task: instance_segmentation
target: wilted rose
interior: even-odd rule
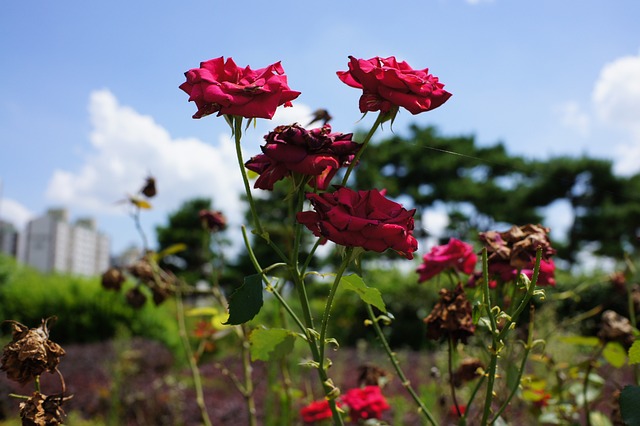
[[[294,173],[310,176],[314,178],[311,182],[312,187],[325,190],[340,167],[348,166],[351,162],[362,145],[352,141],[352,134],[331,133],[331,126],[326,124],[319,128],[307,130],[297,124],[280,126],[265,136],[266,144],[261,147],[263,153],[253,157],[244,166],[260,175],[254,186],[259,189],[272,190],[274,183]]]
[[[0,370],[5,371],[9,379],[25,384],[45,372],[55,373],[61,357],[65,355],[64,349],[49,339],[48,320],[43,320],[39,327],[30,329],[26,326],[14,321],[10,321],[13,326],[12,341],[4,347],[0,364]]]
[[[227,225],[226,219],[222,212],[218,211],[208,210],[201,210],[199,213],[199,217],[205,229],[213,233],[221,231],[225,229]]]
[[[286,77],[279,61],[265,68],[253,70],[249,67],[241,68],[230,57],[225,61],[223,56],[200,63],[200,68],[191,69],[185,73],[186,82],[178,86],[189,95],[189,101],[195,101],[198,110],[192,118],[200,118],[213,113],[241,116],[247,118],[272,118],[278,106],[292,106],[291,101],[298,97],[300,93],[289,88]]]
[[[350,247],[358,247],[377,252],[382,252],[388,249],[393,250],[409,259],[413,259],[413,254],[417,249],[417,240],[413,237],[414,221],[413,217],[415,209],[408,211],[399,204],[384,197],[383,192],[378,190],[354,191],[345,187],[338,187],[334,193],[309,193],[307,196],[315,210],[297,213],[297,220],[311,230],[316,236],[325,238],[337,244]]]
[[[423,320],[427,325],[427,338],[434,340],[438,340],[443,337],[450,337],[456,341],[461,341],[465,344],[468,337],[474,334],[475,328],[472,317],[472,308],[471,304],[467,298],[461,284],[458,284],[454,290],[440,289],[440,299],[436,304],[428,316]]]
[[[20,415],[23,426],[55,426],[64,424],[65,413],[61,406],[66,399],[60,396],[48,396],[35,391],[28,399],[20,404]]]
[[[439,246],[433,247],[430,252],[423,256],[423,263],[418,267],[417,271],[419,275],[419,282],[427,281],[443,271],[451,268],[467,274],[472,274],[477,260],[477,256],[474,252],[472,245],[461,241],[452,237],[447,244]]]
[[[397,107],[404,107],[414,115],[437,108],[450,98],[451,94],[443,89],[444,85],[435,77],[428,73],[428,69],[414,70],[404,61],[398,62],[395,57],[382,58],[376,57],[366,60],[350,56],[349,70],[337,72],[338,78],[351,87],[363,89],[363,93],[360,98],[359,105],[361,112],[375,111],[388,112]]]

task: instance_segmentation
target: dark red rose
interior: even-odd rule
[[[253,187],[261,189],[272,190],[274,183],[293,173],[297,173],[314,177],[310,184],[317,189],[325,190],[340,167],[348,166],[362,145],[351,141],[352,134],[331,133],[331,127],[328,123],[319,128],[307,130],[297,124],[285,126],[280,126],[265,136],[266,144],[261,147],[263,153],[253,157],[244,166],[260,175]]]
[[[399,204],[384,197],[383,192],[377,190],[361,191],[354,191],[345,187],[338,187],[334,193],[308,193],[307,196],[316,211],[299,212],[297,216],[297,221],[306,226],[318,237],[322,237],[340,245],[352,247],[361,247],[367,250],[382,252],[388,249],[394,250],[408,259],[413,259],[413,254],[417,249],[417,240],[413,237],[414,221],[413,217],[415,209],[408,211]]]
[[[451,94],[443,89],[444,85],[438,82],[438,78],[429,74],[427,67],[423,70],[414,70],[404,61],[398,62],[395,57],[382,58],[376,57],[367,60],[354,58],[350,55],[349,70],[337,72],[338,78],[351,87],[364,89],[359,104],[361,112],[375,111],[388,112],[397,107],[404,107],[414,115],[437,108],[450,98]]]
[[[477,255],[474,253],[472,245],[463,242],[452,237],[447,244],[439,246],[433,247],[430,252],[423,256],[423,263],[418,267],[417,271],[419,275],[419,282],[427,281],[443,271],[447,269],[452,268],[467,274],[472,274],[477,260]]]
[[[297,98],[301,92],[292,91],[287,84],[287,80],[280,62],[275,63],[265,68],[253,70],[249,67],[244,68],[238,67],[232,59],[220,57],[200,63],[200,68],[191,69],[185,73],[186,82],[178,86],[189,95],[189,100],[196,103],[198,110],[192,118],[200,118],[213,113],[241,116],[247,118],[272,118],[278,106],[292,106],[291,101]]]
[[[330,408],[328,400],[325,399],[312,402],[300,410],[300,414],[302,418],[305,423],[311,423],[322,420],[332,418],[332,412]]]
[[[367,386],[362,388],[356,388],[348,390],[341,398],[342,402],[348,406],[351,419],[351,421],[356,422],[361,419],[363,420],[372,419],[380,419],[383,411],[387,411],[390,407],[378,386]]]

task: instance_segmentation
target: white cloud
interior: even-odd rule
[[[576,132],[582,136],[587,136],[590,131],[590,124],[591,120],[588,113],[584,111],[579,103],[574,101],[570,101],[557,106],[554,110],[559,115],[561,123],[566,127]]]
[[[0,211],[0,216],[4,220],[14,225],[19,230],[23,229],[29,220],[31,220],[35,215],[27,207],[12,199],[5,198],[1,200]]]

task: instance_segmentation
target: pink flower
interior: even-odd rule
[[[352,247],[361,247],[367,250],[382,252],[388,249],[394,250],[408,259],[413,259],[413,252],[417,250],[417,240],[413,237],[414,221],[413,217],[415,209],[408,211],[399,204],[384,197],[383,192],[377,190],[361,191],[354,191],[345,187],[338,187],[334,193],[308,193],[307,196],[316,211],[299,212],[297,216],[298,222],[306,226],[317,236],[330,240],[337,244]]]
[[[200,63],[200,68],[191,69],[185,73],[186,82],[178,86],[189,95],[189,101],[195,101],[198,110],[192,118],[200,118],[213,113],[241,116],[247,118],[272,118],[278,106],[292,106],[291,101],[297,98],[301,92],[293,91],[288,87],[287,80],[280,62],[275,63],[265,68],[253,70],[249,67],[244,68],[238,67],[232,59],[221,57]]]
[[[263,153],[253,157],[244,166],[260,175],[254,186],[261,189],[272,190],[274,183],[293,173],[297,173],[314,177],[311,185],[318,189],[325,190],[340,167],[349,165],[362,145],[351,141],[352,134],[331,133],[331,126],[327,124],[320,128],[307,130],[297,124],[285,126],[280,126],[265,136],[266,144],[261,147]]]
[[[388,410],[390,407],[381,392],[379,386],[365,386],[367,387],[350,389],[342,398],[342,402],[349,407],[351,420],[355,422],[360,419],[365,420],[373,418],[378,419],[382,417],[382,412]]]
[[[305,423],[311,423],[322,420],[332,418],[332,412],[330,408],[328,400],[325,399],[321,400],[312,402],[300,410],[300,414],[302,418]],[[340,405],[338,402],[338,406]]]
[[[388,112],[397,107],[404,107],[414,115],[437,108],[450,98],[451,94],[443,89],[444,85],[438,82],[438,78],[429,74],[427,67],[423,70],[414,70],[404,61],[398,62],[395,57],[382,58],[376,57],[367,60],[350,57],[349,70],[337,72],[339,79],[349,86],[364,90],[359,102],[360,112],[376,111]]]
[[[477,260],[477,256],[474,252],[472,246],[452,237],[447,244],[439,246],[433,247],[430,252],[423,256],[423,263],[418,267],[417,271],[420,275],[419,282],[427,281],[443,271],[447,269],[452,268],[467,274],[472,274]]]

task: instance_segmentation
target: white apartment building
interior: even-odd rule
[[[0,219],[0,253],[6,254],[11,256],[16,257],[17,253],[18,233],[14,226],[10,223]]]
[[[61,209],[50,209],[46,215],[35,219],[29,222],[20,237],[19,260],[44,272],[59,272],[90,276],[102,274],[109,266],[109,260],[110,242],[108,237],[96,230],[95,222],[91,219],[81,219],[72,224],[68,220],[67,210]]]

